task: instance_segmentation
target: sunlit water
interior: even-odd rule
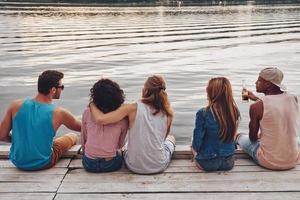
[[[192,7],[170,8],[163,7],[133,8],[56,8],[52,7],[38,8],[5,8],[0,11],[0,114],[2,118],[10,102],[14,99],[34,96],[36,92],[36,82],[38,74],[47,69],[58,69],[65,73],[64,83],[66,87],[61,100],[55,101],[55,104],[68,108],[76,115],[80,116],[88,102],[89,89],[95,81],[102,77],[110,78],[118,82],[124,90],[128,102],[139,99],[144,81],[149,75],[160,74],[164,76],[167,82],[167,90],[175,112],[175,118],[172,130],[180,143],[188,143],[193,131],[195,114],[198,109],[206,105],[206,97],[205,88],[209,79],[218,76],[225,76],[229,78],[233,86],[235,99],[241,111],[242,116],[239,131],[247,132],[249,103],[241,103],[241,89],[242,79],[245,79],[249,89],[254,90],[257,76],[260,69],[269,66],[278,66],[285,74],[284,83],[293,94],[300,95],[300,56],[300,6],[253,6],[220,7]],[[67,129],[60,129],[59,134],[63,133]]]

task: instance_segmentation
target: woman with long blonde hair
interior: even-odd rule
[[[166,84],[164,80],[161,76],[154,75],[147,79],[144,85],[141,99],[135,103],[125,104],[116,110],[105,114],[100,111],[97,107],[91,104],[91,111],[96,122],[102,124],[107,124],[117,122],[127,116],[129,120],[128,143],[125,148],[124,155],[125,164],[127,165],[128,169],[135,173],[144,174],[149,174],[158,173],[164,171],[170,163],[172,154],[173,154],[175,147],[175,140],[174,136],[169,135],[171,125],[173,117],[173,113],[166,91]]]
[[[235,149],[234,138],[237,131],[239,116],[239,111],[233,97],[231,85],[228,79],[224,77],[219,77],[210,79],[206,89],[208,101],[208,105],[197,112],[192,144],[192,152],[198,167],[206,171],[229,170],[233,168],[234,164],[234,153]]]

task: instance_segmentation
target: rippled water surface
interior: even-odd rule
[[[175,111],[175,117],[173,131],[181,143],[189,142],[193,129],[195,112],[200,108],[206,105],[206,95],[205,90],[207,82],[211,77],[220,76],[226,76],[231,80],[235,97],[242,114],[242,120],[239,131],[247,131],[249,103],[242,103],[240,96],[242,79],[246,80],[249,89],[255,90],[254,83],[261,68],[269,66],[278,66],[285,74],[284,82],[292,93],[300,96],[300,6],[246,6],[224,7],[192,7],[170,8],[163,7],[131,8],[60,8],[51,7],[29,8],[24,7],[18,8],[8,7],[0,9],[0,114],[2,118],[10,101],[17,98],[31,97],[35,95],[37,75],[45,69],[58,69],[65,73],[64,83],[66,87],[60,100],[54,102],[69,109],[76,115],[80,115],[87,104],[88,100],[89,89],[95,81],[102,77],[110,78],[118,82],[125,91],[128,101],[134,101],[140,97],[142,86],[146,78],[153,74],[160,74],[164,76],[167,82],[167,91]],[[61,128],[60,134],[66,130]]]

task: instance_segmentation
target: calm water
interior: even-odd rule
[[[163,7],[147,8],[56,8],[52,7],[38,8],[1,8],[0,13],[0,113],[1,119],[10,101],[17,98],[23,98],[34,95],[36,91],[36,80],[39,73],[47,69],[55,69],[62,70],[65,74],[64,84],[68,87],[63,91],[62,100],[54,102],[69,109],[75,114],[80,116],[88,101],[89,90],[93,83],[101,77],[110,78],[118,82],[126,93],[128,102],[136,100],[140,97],[142,85],[147,77],[153,74],[160,74],[164,76],[167,82],[167,90],[176,114],[173,128],[173,132],[181,143],[187,143],[190,139],[193,129],[195,112],[200,108],[206,105],[206,96],[205,89],[207,82],[211,77],[220,76],[226,76],[231,80],[235,97],[242,114],[242,120],[239,131],[247,131],[249,103],[242,103],[240,96],[242,79],[246,80],[249,89],[255,90],[254,83],[261,68],[269,66],[278,66],[285,74],[284,82],[291,92],[300,97],[300,6],[246,6],[224,7],[192,7],[170,8]],[[59,134],[67,130],[62,128]]]

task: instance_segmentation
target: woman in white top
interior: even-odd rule
[[[124,152],[124,157],[127,167],[132,171],[139,174],[149,174],[158,173],[164,171],[170,163],[172,154],[173,154],[175,147],[175,140],[174,136],[169,135],[171,125],[173,117],[173,113],[166,91],[165,92],[166,86],[164,79],[160,76],[155,75],[148,78],[145,83],[144,86],[141,99],[135,103],[125,104],[120,107],[116,110],[109,113],[104,114],[95,106],[91,104],[91,112],[97,123],[104,124],[113,123],[119,121],[125,117],[129,117],[129,122],[128,143]]]

